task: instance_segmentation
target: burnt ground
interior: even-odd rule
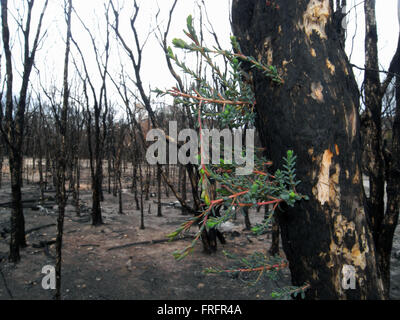
[[[255,251],[266,252],[270,245],[269,234],[256,238],[248,231],[244,231],[243,217],[239,216],[228,231],[224,233],[227,241],[224,246],[219,243],[218,252],[210,256],[203,253],[201,243],[197,244],[193,253],[182,261],[176,261],[171,253],[187,246],[191,240],[182,240],[170,243],[140,245],[109,251],[113,247],[145,241],[165,239],[167,234],[175,230],[179,225],[191,217],[182,215],[180,209],[172,206],[163,206],[163,217],[156,217],[157,206],[153,197],[145,205],[145,230],[140,230],[140,212],[133,209],[134,197],[127,189],[123,194],[124,215],[119,215],[117,198],[104,191],[105,201],[101,204],[105,224],[100,227],[91,227],[89,214],[91,202],[91,193],[87,190],[81,190],[82,217],[77,217],[73,206],[69,204],[66,211],[63,253],[62,298],[74,300],[132,299],[167,300],[183,299],[202,300],[224,299],[231,300],[269,300],[272,290],[290,285],[290,275],[285,269],[280,280],[273,281],[264,277],[254,286],[228,275],[203,274],[205,268],[214,266],[229,268],[233,263],[224,256],[223,250],[245,257]],[[47,265],[54,265],[55,249],[53,245],[43,248],[37,248],[41,241],[50,241],[55,239],[56,233],[57,207],[52,200],[46,202],[43,210],[32,210],[36,203],[25,203],[25,213],[28,247],[21,252],[21,262],[15,266],[7,262],[9,235],[3,231],[9,227],[10,209],[6,207],[0,208],[0,300],[16,299],[39,300],[53,299],[53,292],[42,289],[41,283],[43,276],[41,269]],[[400,228],[398,226],[394,243],[392,262],[392,299],[400,299],[400,259],[395,257],[395,253],[400,251]],[[38,185],[26,185],[23,189],[23,199],[39,199]],[[5,183],[0,191],[0,204],[10,201],[9,185]],[[263,214],[251,210],[250,215],[253,224],[261,221]],[[176,199],[163,197],[162,203],[170,203]],[[30,232],[31,228],[52,225],[42,229]],[[54,193],[48,192],[45,196],[54,197]]]
[[[72,205],[68,205],[66,214],[63,253],[62,294],[64,299],[80,300],[85,299],[164,299],[168,300],[181,299],[204,300],[219,299],[246,300],[269,299],[273,288],[289,285],[289,276],[286,270],[281,281],[263,279],[255,286],[250,286],[239,279],[226,275],[202,274],[205,268],[215,266],[228,268],[232,266],[232,261],[227,259],[221,251],[226,250],[244,257],[255,251],[265,252],[269,247],[269,234],[257,238],[247,231],[243,231],[244,225],[243,217],[238,217],[230,231],[225,233],[227,244],[218,246],[218,252],[210,256],[203,253],[201,243],[197,244],[194,252],[182,261],[176,261],[171,253],[190,244],[191,239],[168,243],[142,245],[109,251],[109,248],[125,244],[162,239],[190,217],[182,215],[180,209],[169,206],[163,206],[163,217],[156,217],[157,206],[153,198],[145,204],[145,230],[140,230],[140,212],[133,209],[134,197],[129,191],[123,193],[124,215],[119,215],[117,198],[105,193],[105,200],[102,205],[105,224],[99,227],[92,227],[89,220],[90,192],[86,191],[82,195],[82,204],[85,212],[78,218]],[[3,259],[0,266],[8,288],[14,299],[52,299],[53,293],[42,289],[41,282],[44,275],[40,273],[43,266],[55,264],[55,245],[50,245],[47,251],[43,248],[34,248],[42,241],[53,241],[56,236],[56,225],[27,234],[28,247],[21,252],[21,262],[15,266],[7,262],[8,240],[0,237],[0,255]],[[49,203],[46,210],[34,211],[30,208],[25,208],[26,229],[57,223],[56,204]],[[0,230],[9,224],[10,208],[1,208],[0,213]],[[24,198],[31,198],[37,195],[37,186],[24,187]],[[0,299],[11,299],[0,274]],[[0,195],[0,203],[9,201],[9,189],[3,188]],[[252,213],[252,222],[261,221],[262,214]],[[163,203],[169,203],[175,200],[163,198]]]

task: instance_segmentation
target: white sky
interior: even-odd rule
[[[397,0],[376,0],[376,8],[378,32],[378,40],[379,60],[382,70],[387,70],[397,47],[399,28],[397,4]],[[364,66],[364,39],[365,35],[364,10],[364,5],[362,0],[350,0],[348,6],[349,13],[348,38],[347,36],[346,51],[351,58],[351,62],[356,65],[362,67]],[[361,84],[363,72],[356,69],[353,71]],[[355,35],[353,49],[351,51],[354,33]],[[381,74],[382,80],[386,75]],[[351,8],[356,7],[356,10]],[[356,21],[357,23],[357,30],[356,27]]]
[[[47,31],[47,37],[36,57],[36,66],[40,71],[41,80],[48,84],[54,81],[61,87],[64,55],[65,46],[63,40],[65,36],[65,22],[63,16],[63,0],[49,0],[49,6],[46,13],[45,24]],[[399,30],[397,11],[397,0],[376,0],[380,63],[383,69],[386,70],[396,49]],[[151,36],[145,48],[142,75],[146,89],[151,84],[153,88],[169,88],[175,84],[167,68],[164,56],[154,36]],[[348,10],[356,4],[360,4],[350,11],[347,47],[348,53],[352,52],[351,57],[351,62],[362,67],[364,63],[364,23],[363,0],[349,0]],[[77,12],[93,32],[98,35],[104,35],[104,31],[97,31],[105,29],[104,8],[105,0],[72,0]],[[229,48],[229,41],[230,29],[229,20],[230,0],[205,0],[210,19],[224,47]],[[138,23],[138,32],[144,37],[155,25],[155,16],[159,4],[161,12],[159,20],[165,22],[173,0],[137,0],[141,7]],[[186,25],[186,17],[191,13],[195,19],[199,17],[194,0],[180,0],[174,13],[169,42],[176,37],[185,38],[182,31]],[[96,75],[96,69],[90,41],[86,33],[82,28],[78,20],[74,17],[73,24],[73,35],[79,44],[87,59],[91,72]],[[132,0],[115,0],[115,4],[119,2],[123,9],[120,23],[122,32],[126,36],[128,41],[134,41],[129,26],[129,18],[133,10]],[[110,62],[113,70],[119,71],[119,56],[114,42],[112,46],[112,58]],[[36,0],[34,22],[45,0]],[[9,0],[9,6],[17,8],[21,6],[22,0]],[[14,54],[19,55],[18,48],[18,38],[14,36]],[[358,80],[362,79],[362,71],[354,70]],[[32,75],[32,83],[38,80],[35,70]],[[125,65],[129,66],[128,60],[124,60]],[[102,36],[98,36],[100,45]],[[79,56],[75,53],[75,58],[79,60]],[[12,14],[16,15],[16,11],[12,10]],[[74,68],[70,66],[71,74]],[[357,23],[357,31],[354,30]],[[354,45],[352,39],[354,34]],[[123,57],[125,52],[121,51]],[[15,88],[19,88],[16,83]]]
[[[62,1],[58,0],[50,0],[51,3],[48,8],[47,17],[54,17],[49,23],[50,25],[48,37],[41,52],[37,55],[36,64],[41,74],[42,81],[50,82],[57,79],[61,87],[65,45],[62,39],[65,37],[65,21],[63,20]],[[168,89],[175,86],[175,82],[168,69],[164,54],[153,33],[148,40],[143,53],[142,79],[145,84],[145,89],[149,89],[150,83],[152,88]],[[139,36],[143,42],[147,35],[156,25],[155,16],[160,6],[159,22],[163,31],[167,22],[168,16],[173,0],[138,0],[140,11],[137,24]],[[104,17],[104,0],[90,0],[82,1],[72,0],[76,11],[92,31],[99,36],[99,49],[104,45],[104,34],[106,23]],[[229,37],[230,33],[229,12],[230,4],[229,0],[205,0],[210,20],[219,36],[221,42],[225,48],[229,48],[230,41]],[[195,1],[187,0],[179,0],[174,13],[169,35],[168,43],[172,46],[172,38],[185,38],[183,31],[186,27],[186,19],[189,14],[193,15],[197,23],[199,15]],[[74,18],[73,23],[73,36],[80,46],[86,57],[89,68],[94,74],[98,75],[90,39],[87,33],[82,27],[78,19]],[[115,5],[120,4],[123,9],[120,18],[120,26],[121,32],[126,38],[128,44],[133,46],[133,35],[130,28],[129,20],[133,11],[133,1],[127,0],[114,0]],[[110,69],[114,69],[116,75],[120,70],[120,57],[123,57],[124,64],[133,78],[133,71],[130,62],[122,48],[117,49],[113,30],[111,36],[113,43],[111,50]],[[79,56],[73,46],[75,57],[79,62]],[[183,53],[176,50],[177,54],[183,57]],[[210,44],[215,45],[209,35]],[[103,32],[98,32],[98,25]],[[72,73],[74,69],[72,65],[70,69]],[[108,87],[113,88],[111,82]]]

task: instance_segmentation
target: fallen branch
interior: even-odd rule
[[[181,207],[181,203],[180,205],[179,201],[175,202],[171,202],[167,203],[161,202],[161,204],[160,202],[161,206],[174,207]],[[153,203],[158,204],[158,202],[153,200]]]
[[[27,235],[33,232],[50,227],[55,226],[57,225],[55,224],[47,224],[49,225],[45,225],[41,226],[26,230],[25,234]],[[5,239],[9,236],[10,232],[10,230],[6,229],[2,229],[4,230],[0,231],[0,236],[4,239]]]
[[[22,200],[21,202],[22,204],[27,203],[35,203],[40,201],[37,199],[25,199],[27,200]],[[0,203],[0,207],[9,207],[11,208],[13,204],[13,202],[6,202],[4,203]]]
[[[55,244],[56,242],[55,240],[51,240],[49,241],[40,241],[40,243],[38,244],[33,243],[32,246],[32,247],[37,249],[40,248],[46,248],[44,247],[49,246]]]
[[[107,251],[111,251],[116,250],[123,249],[135,246],[145,245],[158,244],[162,243],[179,241],[183,240],[194,239],[194,236],[192,235],[190,236],[186,236],[179,238],[174,239],[172,240],[168,239],[164,239],[147,241],[140,242],[127,244],[119,246],[108,248]]]
[[[36,231],[38,231],[42,229],[48,228],[54,226],[56,226],[56,224],[49,224],[45,225],[37,227],[30,229],[25,232],[26,234],[26,235]]]
[[[78,219],[70,219],[74,222],[79,223],[86,223],[91,221],[91,217],[89,216],[83,216]]]

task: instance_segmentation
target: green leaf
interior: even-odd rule
[[[187,18],[187,26],[189,30],[193,28],[193,19],[192,15],[189,15]]]
[[[271,295],[271,297],[275,299],[280,298],[281,295],[280,294],[276,292],[272,292]]]
[[[188,49],[188,51],[191,47],[183,40],[178,38],[174,38],[172,41],[173,45],[178,48],[184,49]]]
[[[251,188],[251,192],[252,194],[256,194],[258,190],[259,186],[257,183],[254,183]]]
[[[207,222],[207,228],[211,229],[215,227],[219,224],[219,221],[215,219],[210,218]]]

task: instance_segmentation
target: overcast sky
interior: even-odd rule
[[[62,19],[62,2],[58,0],[50,0],[51,4],[48,9],[48,16],[53,17],[49,34],[42,52],[37,59],[37,65],[41,72],[43,80],[46,74],[47,81],[52,81],[54,75],[58,75],[59,82],[62,81],[63,57],[65,46],[61,38],[65,38],[65,23]],[[147,89],[151,83],[152,89],[157,88],[163,89],[175,86],[175,82],[168,70],[164,54],[153,32],[148,39],[144,51],[142,77]],[[160,11],[158,21],[163,31],[164,29],[173,0],[139,0],[140,10],[137,23],[138,31],[141,41],[145,40],[149,32],[153,31],[157,24],[155,17],[159,7]],[[105,28],[104,9],[105,0],[94,0],[80,1],[74,0],[74,6],[78,14],[91,30],[96,33],[100,27],[99,48],[103,42]],[[225,48],[229,48],[230,42],[229,38],[231,31],[229,20],[230,1],[226,0],[205,0],[210,20],[219,36],[222,44]],[[174,13],[168,41],[171,44],[173,38],[184,38],[183,29],[186,29],[186,19],[191,13],[197,23],[199,19],[199,11],[194,0],[179,0]],[[91,71],[96,74],[96,69],[90,39],[78,20],[74,18],[73,35],[87,58],[89,65],[92,61]],[[129,19],[133,11],[133,2],[129,0],[113,1],[122,8],[120,22],[121,32],[132,45],[133,38],[129,23]],[[111,67],[118,73],[120,69],[120,57],[124,58],[124,65],[128,68],[132,67],[122,48],[119,55],[115,45],[112,46]],[[183,57],[183,53],[178,50],[175,52]],[[53,66],[50,70],[50,77],[48,73],[48,66]],[[210,41],[214,46],[211,36],[207,36]],[[134,70],[130,69],[131,74]]]
[[[397,4],[398,0],[376,0],[377,21],[378,31],[378,39],[379,59],[382,70],[387,70],[390,64],[392,58],[396,50],[397,46],[399,31],[398,13]],[[364,10],[364,5],[362,0],[351,0],[348,6],[349,14],[348,36],[347,38],[346,51],[351,58],[351,62],[356,65],[363,67],[364,65],[364,39],[365,35]],[[362,72],[355,69],[354,71],[357,77],[362,78]],[[354,36],[354,45],[352,45],[353,41]],[[383,78],[386,75],[382,74]]]
[[[36,59],[36,65],[43,83],[49,83],[54,80],[62,85],[63,58],[65,47],[63,40],[65,36],[65,23],[63,15],[63,0],[49,0],[49,5],[46,15],[46,21],[47,37]],[[386,70],[396,49],[399,30],[397,11],[397,0],[377,0],[377,22],[378,26],[380,65]],[[151,82],[152,87],[169,88],[175,84],[167,69],[164,56],[153,34],[151,35],[145,48],[142,75],[147,88]],[[364,23],[363,0],[350,0],[348,33],[346,48],[352,62],[362,67],[364,63]],[[104,13],[104,6],[105,0],[74,0],[73,4],[77,12],[91,30],[97,35],[100,47],[104,37],[105,24]],[[155,16],[159,6],[160,10],[159,21],[163,29],[173,0],[137,0],[141,8],[138,23],[138,31],[142,36],[142,40],[156,24]],[[218,34],[223,46],[229,48],[229,36],[231,32],[229,21],[230,0],[205,0],[211,23]],[[182,30],[185,28],[187,15],[193,14],[195,19],[200,17],[194,0],[179,0],[173,18],[169,42],[175,37],[184,37]],[[73,19],[73,36],[80,45],[86,56],[92,72],[96,73],[94,58],[90,44],[90,40],[77,19]],[[122,7],[121,26],[122,31],[129,41],[133,42],[129,26],[129,18],[133,11],[132,0],[114,0]],[[115,44],[112,48],[112,57],[111,64],[115,71],[119,70],[119,57]],[[36,0],[34,20],[36,19],[44,0]],[[21,8],[22,0],[10,0],[10,7]],[[362,80],[362,72],[355,70],[356,76]],[[18,45],[18,38],[14,37],[14,50]],[[32,76],[32,82],[35,82],[36,72]],[[129,65],[128,60],[124,60],[124,64]],[[13,10],[13,15],[18,14]]]

